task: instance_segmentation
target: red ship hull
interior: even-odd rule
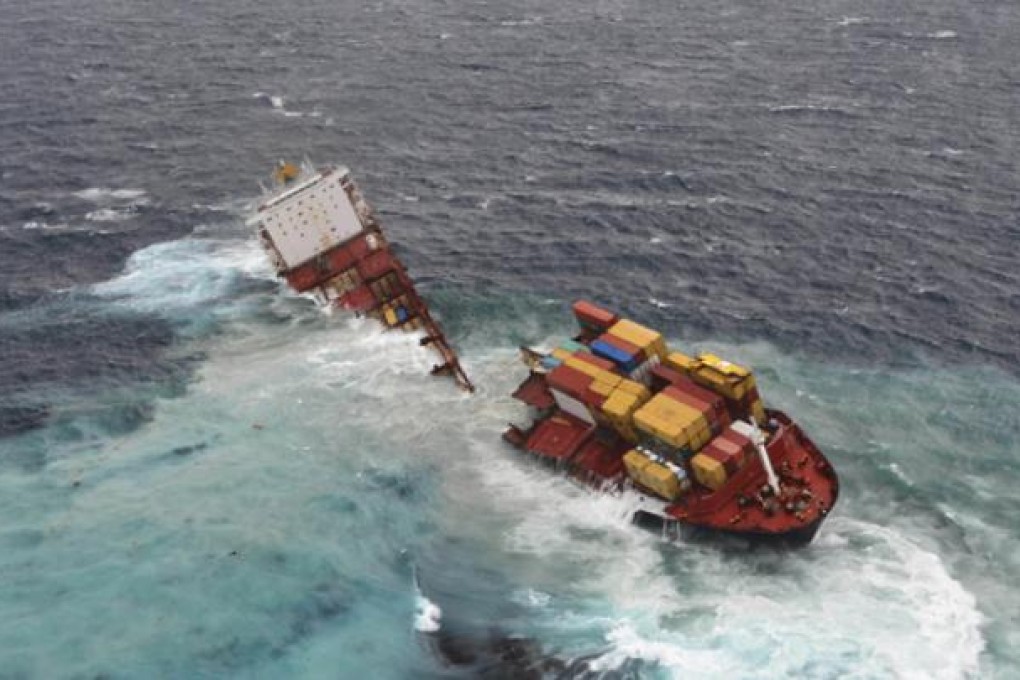
[[[695,539],[727,537],[759,545],[798,547],[810,543],[838,498],[839,486],[838,479],[829,461],[785,413],[769,409],[768,418],[776,425],[766,449],[781,483],[782,494],[768,495],[766,473],[760,460],[753,458],[717,492],[697,486],[675,503],[659,502],[661,510],[636,510],[633,520],[637,525],[671,538]],[[634,491],[644,500],[658,501],[653,493],[631,481],[624,470],[623,455],[634,446],[607,428],[591,425],[554,408],[541,375],[533,373],[513,395],[538,409],[539,418],[527,429],[511,426],[503,435],[507,442],[596,489],[609,492]]]

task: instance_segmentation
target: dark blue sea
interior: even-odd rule
[[[164,2],[0,0],[0,678],[444,678],[448,677],[765,678],[1020,678],[1020,4],[1004,0],[758,2],[462,0]],[[514,355],[520,343],[545,344],[572,332],[569,303],[582,295],[664,330],[674,347],[712,351],[755,368],[766,401],[794,415],[840,471],[842,499],[811,547],[791,554],[661,540],[628,525],[626,510],[522,459],[499,440],[505,424],[526,414],[507,394],[525,373]],[[456,345],[480,391],[470,397],[425,374],[432,361],[412,337],[385,333],[368,321],[323,312],[276,281],[243,220],[279,158],[349,166]],[[441,621],[440,633],[419,633],[422,606]]]

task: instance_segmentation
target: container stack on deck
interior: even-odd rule
[[[672,539],[682,532],[721,534],[790,547],[809,544],[838,498],[839,480],[830,463],[795,422],[779,409],[765,410],[752,372],[711,353],[690,356],[670,349],[660,333],[581,300],[573,305],[580,332],[546,353],[522,347],[522,358],[531,371],[512,396],[531,407],[532,423],[525,427],[511,424],[503,436],[506,441],[600,491],[620,492],[632,488],[643,495],[633,513],[634,522]]]
[[[751,371],[709,353],[691,357],[669,349],[662,334],[612,313],[584,300],[572,306],[581,330],[577,338],[564,341],[540,360],[540,368],[559,411],[596,429],[610,432],[632,446],[622,458],[627,475],[638,485],[667,500],[675,501],[692,488],[692,483],[716,491],[741,470],[755,452],[752,436],[757,429],[745,420],[752,418],[763,425],[766,415]]]

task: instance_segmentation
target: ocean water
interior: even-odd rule
[[[562,677],[1014,678],[1020,671],[1020,499],[1020,278],[1017,274],[1019,11],[1015,4],[823,2],[810,5],[636,2],[244,2],[216,8],[172,1],[151,7],[91,1],[4,6],[0,37],[0,678],[145,677],[520,677],[528,663]],[[674,344],[715,351],[755,367],[766,399],[795,416],[841,473],[842,499],[813,545],[793,554],[664,541],[630,527],[626,500],[594,495],[520,457],[498,438],[505,425],[526,415],[508,395],[523,375],[515,347],[570,334],[569,301],[588,296],[663,329]],[[242,222],[266,171],[278,157],[349,164],[458,348],[479,392],[470,397],[427,375],[432,359],[415,340],[339,313],[326,314],[276,281]]]

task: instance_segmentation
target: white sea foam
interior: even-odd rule
[[[121,222],[131,219],[134,215],[134,211],[121,209],[107,208],[101,208],[86,214],[86,219],[95,222]]]
[[[94,187],[79,191],[73,193],[75,196],[84,200],[96,203],[126,202],[133,202],[138,203],[146,198],[147,193],[144,189],[130,188],[118,188],[118,189],[98,187]]]
[[[521,419],[524,410],[505,395],[520,375],[512,346],[469,349],[464,361],[481,389],[471,398],[424,374],[432,360],[412,336],[384,332],[376,322],[348,318],[318,319],[311,311],[299,327],[262,325],[217,344],[185,396],[160,403],[153,422],[100,454],[53,461],[47,474],[81,481],[73,515],[59,519],[70,535],[103,533],[111,546],[130,546],[137,521],[159,528],[167,537],[116,556],[149,565],[132,571],[117,587],[139,592],[161,582],[183,606],[165,613],[158,629],[176,642],[162,654],[190,654],[208,637],[260,639],[249,621],[285,617],[313,583],[333,582],[337,570],[380,570],[392,557],[391,543],[416,540],[415,510],[363,490],[375,472],[394,472],[420,461],[433,461],[452,500],[444,512],[462,534],[496,521],[505,529],[487,537],[499,549],[541,565],[532,578],[524,574],[510,596],[560,632],[568,653],[607,649],[592,664],[605,671],[639,658],[669,674],[761,678],[841,673],[848,676],[958,678],[977,672],[983,642],[975,599],[951,576],[938,556],[891,529],[841,515],[831,517],[813,547],[775,559],[753,553],[735,558],[698,544],[669,545],[629,523],[634,510],[646,503],[634,494],[600,495],[530,463],[498,442],[505,422]],[[212,307],[227,315],[238,305],[232,281],[274,278],[255,243],[190,239],[146,248],[132,256],[124,275],[95,288],[112,301],[186,319]],[[356,612],[358,626],[321,639],[334,647],[327,657],[362,658],[369,630],[398,626],[432,630],[443,618],[438,603],[418,595],[405,612],[399,600]],[[145,628],[125,629],[101,610],[97,602],[118,596],[104,588],[94,606],[73,595],[77,616],[62,622],[71,639],[87,638],[92,628],[117,634],[150,657]],[[236,544],[253,554],[232,566],[249,583],[265,585],[265,593],[238,596],[225,581],[194,579],[207,557],[192,544],[199,538],[224,554]],[[211,443],[211,451],[169,468],[159,462],[168,448],[198,441]],[[358,488],[356,516],[322,511]],[[199,635],[189,627],[198,613],[229,602]],[[260,546],[288,555],[289,562],[259,561]],[[387,531],[358,531],[373,520]],[[187,532],[175,528],[188,517]]]

